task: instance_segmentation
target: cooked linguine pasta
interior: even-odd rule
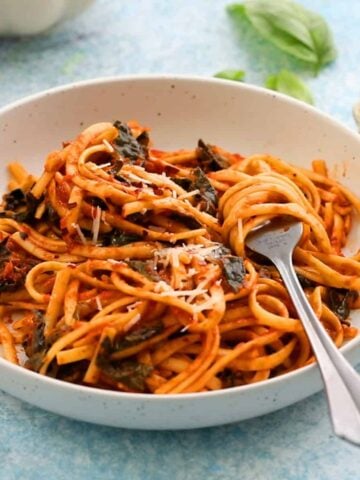
[[[358,333],[348,320],[350,309],[356,308],[360,279],[359,255],[346,258],[342,253],[355,211],[360,213],[360,200],[343,186],[329,177],[324,161],[315,159],[310,170],[293,166],[269,155],[254,155],[246,158],[200,141],[196,149],[171,152],[157,150],[151,146],[147,129],[134,122],[95,123],[60,150],[49,153],[39,178],[29,174],[19,163],[10,164],[9,193],[4,195],[0,220],[0,338],[5,358],[42,374],[81,384],[123,391],[168,394],[208,391],[257,382],[288,372],[311,363],[314,359],[309,343],[282,281],[272,264],[245,248],[245,238],[253,228],[276,216],[290,216],[304,222],[304,233],[294,255],[295,268],[314,311],[338,347]]]

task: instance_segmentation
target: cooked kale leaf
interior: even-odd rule
[[[141,343],[158,334],[162,332],[164,328],[162,323],[160,322],[149,326],[145,326],[141,327],[114,341],[113,347],[113,351],[116,352],[126,349]]]
[[[45,322],[43,311],[35,310],[34,326],[31,337],[25,340],[23,344],[25,352],[28,358],[25,364],[26,367],[34,371],[39,372],[44,360],[46,354],[50,347],[57,341],[60,336],[69,331],[68,327],[63,327],[55,330],[46,338],[44,334]],[[59,372],[60,373],[61,368],[54,359],[49,366],[47,371],[47,375],[56,378],[60,378]]]
[[[56,211],[49,202],[46,206],[45,212],[43,217],[42,218],[48,222],[54,225],[59,225],[60,221],[60,217]]]
[[[103,199],[94,196],[87,199],[90,204],[94,207],[98,207],[102,209],[100,210],[108,210],[108,207],[106,203]]]
[[[19,188],[17,188],[8,193],[3,196],[5,210],[10,210],[14,211],[20,207],[22,207],[26,205],[26,198],[24,192]]]
[[[327,301],[328,305],[331,310],[337,315],[341,322],[346,322],[350,314],[351,305],[353,301],[357,298],[357,292],[352,290],[333,288],[328,289]]]
[[[316,286],[316,283],[311,280],[306,278],[300,274],[297,274],[297,277],[300,283],[303,288],[312,288]]]
[[[216,209],[218,202],[218,197],[216,191],[211,184],[204,172],[205,171],[198,167],[193,170],[193,180],[186,178],[178,178],[174,177],[170,179],[178,185],[188,192],[195,190],[199,190],[200,193],[197,196],[200,201],[200,205],[202,210],[212,215],[216,215]]]
[[[194,174],[193,189],[198,189],[200,192],[198,196],[200,197],[200,205],[202,210],[211,215],[215,216],[217,211],[218,199],[217,194],[210,182],[201,168],[197,167],[192,174]]]
[[[153,367],[133,360],[111,360],[111,356],[117,349],[120,343],[119,341],[112,342],[110,338],[106,337],[101,344],[101,349],[96,361],[97,365],[104,374],[114,381],[123,383],[130,388],[137,391],[144,392],[146,389],[146,385],[145,380],[153,370]],[[132,341],[130,337],[130,342],[135,341],[134,336]]]
[[[214,261],[220,265],[222,269],[225,279],[230,288],[235,292],[237,292],[244,282],[246,271],[242,257],[235,256],[231,254],[231,250],[226,247],[220,244],[207,258],[208,261]]]
[[[104,374],[114,381],[122,383],[131,389],[141,392],[146,391],[146,385],[145,380],[153,370],[152,366],[130,360],[118,362],[106,362],[99,356],[97,364]]]
[[[150,280],[156,282],[160,281],[161,279],[155,267],[155,264],[153,260],[130,260],[126,262],[129,266],[129,267],[141,274]]]
[[[230,167],[230,162],[226,158],[215,152],[213,148],[210,144],[206,144],[202,139],[199,139],[198,144],[196,151],[197,158],[199,166],[206,172],[212,171],[216,171]]]
[[[183,224],[185,226],[192,230],[198,229],[202,227],[201,223],[199,222],[193,217],[185,215],[175,213],[171,215],[172,219]]]
[[[19,222],[31,224],[33,223],[35,219],[34,216],[37,208],[43,199],[42,196],[39,200],[33,196],[31,192],[25,193],[20,189],[16,189],[3,196],[4,204],[4,210],[3,215],[8,218],[12,218]]]
[[[119,121],[115,121],[114,126],[118,129],[119,133],[118,137],[115,138],[113,145],[114,149],[118,152],[123,159],[132,163],[138,162],[141,163],[148,158],[148,148],[149,138],[146,132],[143,132],[137,139],[133,136],[129,127],[125,124]]]
[[[243,259],[240,257],[231,255],[222,257],[221,261],[224,275],[228,284],[233,291],[237,292],[242,285],[243,285],[246,272],[244,265]]]
[[[24,346],[25,352],[28,357],[26,364],[27,367],[37,372],[40,370],[42,364],[48,347],[44,334],[44,328],[45,324],[44,317],[42,312],[38,310],[34,311],[35,317],[35,321],[34,319],[35,326],[32,332],[32,337],[24,342]]]
[[[124,232],[117,229],[113,229],[112,231],[103,235],[102,240],[102,246],[121,246],[141,240],[141,238],[138,234]]]
[[[192,189],[193,191],[193,182],[188,178],[177,178],[173,177],[175,178],[171,178],[172,181],[188,192],[190,192]]]

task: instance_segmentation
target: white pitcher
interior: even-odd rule
[[[0,35],[34,35],[45,31],[57,24],[78,14],[90,5],[95,0],[0,0]]]

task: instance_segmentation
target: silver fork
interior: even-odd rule
[[[304,293],[297,277],[292,262],[292,257],[294,249],[301,237],[303,228],[301,222],[288,220],[276,220],[262,226],[250,233],[246,239],[247,246],[252,250],[272,260],[281,275],[311,344],[322,376],[328,401],[329,409],[334,431],[338,436],[355,444],[360,445],[360,377],[336,347],[315,314]]]

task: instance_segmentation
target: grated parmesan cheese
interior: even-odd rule
[[[119,264],[123,262],[114,259],[110,258],[111,259],[107,259],[107,262],[111,264]]]
[[[180,253],[179,251],[173,250],[170,257],[172,265],[174,268],[178,268],[180,265],[179,257]]]
[[[95,298],[96,304],[99,311],[101,311],[103,309],[100,298],[98,295]]]
[[[96,208],[95,218],[94,216],[93,220],[92,231],[93,235],[92,239],[92,243],[95,245],[97,244],[99,232],[100,230],[100,226],[102,211],[100,207],[98,205]]]
[[[203,290],[206,292],[207,292],[207,289],[205,289],[204,288],[208,282],[208,280],[207,278],[200,282],[196,288],[196,290]],[[199,295],[196,293],[192,295],[186,300],[189,304],[190,303],[195,299],[195,297]]]
[[[143,302],[139,301],[136,301],[138,302],[135,302],[131,304],[126,307],[128,312],[132,311],[138,307]]]
[[[125,333],[126,332],[131,328],[141,319],[141,315],[140,314],[136,314],[124,327],[123,329]]]
[[[178,199],[179,200],[184,200],[188,198],[199,194],[201,190],[197,189],[179,196]]]
[[[104,139],[103,138],[103,143],[109,153],[113,153],[115,151],[113,147],[109,142],[108,140]]]
[[[158,226],[153,225],[149,225],[148,228],[148,229],[153,231],[156,232],[162,233],[166,232],[166,228]]]
[[[73,223],[72,226],[76,231],[77,232],[80,239],[83,244],[86,245],[87,243],[86,239],[80,227],[77,223]]]
[[[93,164],[94,166],[94,168],[99,169],[101,169],[106,167],[111,166],[111,162],[106,162],[108,163],[98,164]]]
[[[131,180],[141,183],[152,185],[153,182],[150,181],[142,178],[136,175],[131,172],[129,172],[122,170],[121,173],[121,175]]]
[[[196,296],[205,294],[208,291],[204,289],[195,288],[197,289],[189,290],[175,290],[171,289],[170,291],[164,291],[160,292],[161,297],[162,296],[169,296],[180,297],[192,295],[195,299]]]

